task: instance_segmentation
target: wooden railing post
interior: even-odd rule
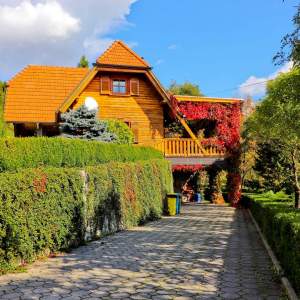
[[[188,138],[166,138],[153,142],[152,147],[163,152],[165,156],[176,157],[194,157],[217,156],[221,156],[225,155],[225,152],[221,150],[216,146],[212,145],[201,147],[192,139]]]

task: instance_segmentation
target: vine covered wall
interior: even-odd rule
[[[241,178],[239,170],[240,160],[240,129],[242,117],[241,108],[241,102],[229,103],[194,102],[190,101],[178,101],[175,96],[171,96],[171,103],[174,111],[187,121],[204,120],[215,121],[215,136],[200,141],[204,145],[212,145],[217,146],[221,149],[225,150],[227,154],[227,164],[228,177],[227,175],[228,183],[227,187],[228,189],[228,198],[233,206],[238,207],[241,195]]]

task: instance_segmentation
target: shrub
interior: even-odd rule
[[[294,286],[298,293],[300,292],[300,288],[299,284],[300,280],[300,210],[295,210],[293,206],[293,200],[282,192],[276,194],[272,192],[258,195],[251,194],[243,197],[249,207],[253,215],[267,239],[271,247],[275,253],[285,271],[286,275]]]
[[[92,167],[88,167],[83,170],[62,168],[28,169],[15,173],[0,173],[0,272],[4,272],[24,262],[33,261],[37,256],[78,245],[89,239],[94,239],[106,234],[127,228],[161,216],[162,210],[162,201],[167,192],[172,192],[172,177],[169,163],[164,160],[151,160],[132,163],[123,163],[115,162]]]
[[[97,115],[97,109],[91,110],[83,104],[76,110],[71,110],[62,114],[61,115],[61,119],[60,130],[63,137],[72,138],[76,138],[88,140],[94,140],[106,142],[113,142],[117,139],[115,135],[108,131],[107,125],[105,122],[98,120]]]
[[[121,144],[133,144],[134,140],[134,135],[131,129],[123,122],[119,120],[106,120],[108,121],[104,121],[107,125],[107,127],[108,131],[116,136],[116,141],[115,139],[114,143]]]
[[[159,159],[163,158],[162,153],[152,148],[148,147],[124,145],[119,145],[108,143],[103,143],[95,141],[86,141],[77,139],[55,138],[48,138],[43,137],[39,138],[0,138],[0,172],[7,171],[15,171],[24,168],[35,168],[43,166],[64,167],[76,167],[91,166],[112,161],[125,162],[134,162],[140,160],[155,159]]]

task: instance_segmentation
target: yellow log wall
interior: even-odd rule
[[[112,95],[102,95],[100,92],[100,76],[109,76],[112,74],[98,74],[91,82],[81,94],[74,108],[78,107],[84,103],[86,97],[93,97],[97,102],[99,106],[99,119],[119,119],[127,122],[131,122],[132,129],[136,136],[138,143],[147,144],[154,140],[164,138],[163,115],[163,108],[161,102],[161,97],[146,77],[142,74],[134,74],[130,75],[118,74],[113,74],[113,78],[118,78],[118,76],[122,79],[139,78],[139,96],[131,95],[126,96]]]

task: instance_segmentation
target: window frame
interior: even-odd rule
[[[126,95],[125,96],[129,94],[128,87],[128,80],[126,78],[118,77],[113,77],[115,78],[111,78],[111,93],[114,95],[118,95],[122,96]],[[120,82],[124,82],[125,84],[124,89],[125,87],[125,91],[124,93],[122,92],[118,92],[114,91],[114,82],[117,81],[120,83]],[[118,85],[119,89],[123,86]]]

